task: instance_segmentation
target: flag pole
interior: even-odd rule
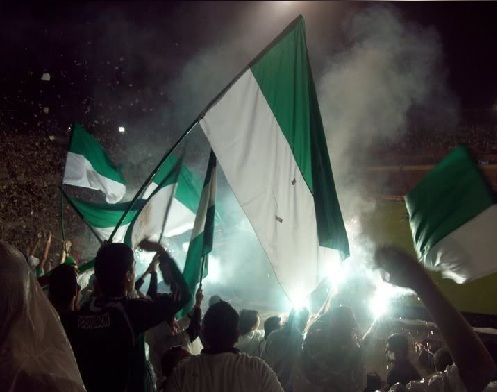
[[[90,230],[97,240],[99,241],[100,245],[102,245],[103,241],[92,226],[84,219],[83,215],[74,204],[72,201],[62,188],[63,187],[59,187],[61,193],[66,200],[76,213],[82,220]]]
[[[65,245],[66,238],[65,236],[64,215],[64,195],[62,190],[63,188],[64,180],[64,176],[63,174],[61,181],[60,187],[61,191],[60,200],[60,205],[61,211],[60,209],[61,221],[61,232],[63,244]],[[69,139],[69,142],[67,146],[67,151],[70,148],[74,133],[74,122],[71,126],[71,131]],[[67,162],[67,156],[66,158],[66,164]],[[65,175],[65,171],[64,169],[64,173]]]
[[[110,236],[108,241],[111,242],[115,234],[129,212],[159,169],[169,156],[201,120],[205,115],[225,94],[241,77],[241,76],[257,62],[274,46],[303,18],[300,14],[275,38],[251,61],[236,75],[234,79],[225,86],[207,105],[174,144],[166,153],[145,181],[133,198],[124,212]]]
[[[202,283],[204,275],[204,268],[206,260],[208,256],[207,254],[202,257],[200,273],[199,288],[200,290],[202,287]]]
[[[62,192],[62,183],[60,186],[61,191],[60,198],[60,209],[61,223],[60,221],[61,226],[61,230],[62,240],[64,244],[66,239],[65,235],[64,216],[64,196]]]

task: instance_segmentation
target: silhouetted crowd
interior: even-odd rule
[[[196,293],[190,293],[176,262],[160,244],[143,239],[139,248],[156,255],[142,276],[135,278],[133,250],[124,244],[104,244],[96,254],[93,277],[83,290],[78,283],[78,267],[72,256],[70,242],[62,249],[65,256],[52,270],[45,268],[46,259],[36,260],[4,242],[0,242],[0,276],[2,291],[0,298],[0,389],[11,391],[309,391],[497,391],[497,368],[491,356],[471,326],[441,293],[422,266],[408,255],[392,247],[379,247],[374,255],[377,266],[385,271],[390,283],[414,290],[428,309],[447,346],[428,340],[419,343],[419,364],[430,372],[423,378],[409,358],[410,344],[407,334],[395,333],[386,340],[384,361],[390,365],[386,380],[366,368],[366,351],[373,341],[377,322],[363,336],[352,310],[329,299],[317,314],[311,314],[307,308],[295,309],[284,319],[278,315],[267,317],[260,331],[260,314],[255,310],[244,309],[239,312],[218,296],[211,297],[206,312],[202,315],[203,290],[200,284]],[[159,272],[169,287],[169,293],[158,293],[157,286]],[[48,275],[46,293],[37,277],[44,273]],[[151,282],[146,293],[140,291],[148,274]],[[185,307],[194,296],[192,309]],[[51,243],[48,239],[43,254]]]

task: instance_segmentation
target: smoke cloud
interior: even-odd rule
[[[321,111],[327,135],[329,152],[343,214],[347,220],[373,207],[364,187],[364,165],[378,158],[373,155],[374,147],[399,140],[407,131],[411,120],[421,125],[435,127],[443,123],[446,129],[451,129],[457,122],[457,100],[447,88],[447,76],[443,61],[443,50],[439,35],[434,29],[422,27],[404,20],[393,7],[373,6],[350,17],[343,28],[347,44],[343,50],[330,57],[324,73],[318,80],[318,92]],[[415,113],[418,118],[412,118]]]

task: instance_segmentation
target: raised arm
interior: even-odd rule
[[[158,265],[165,283],[169,285],[174,299],[178,307],[177,312],[187,303],[188,303],[192,296],[180,271],[175,261],[160,244],[147,240],[143,240],[139,246],[143,249],[150,252],[156,252],[159,259],[159,265]]]
[[[394,285],[410,288],[415,291],[428,310],[443,336],[457,366],[460,377],[469,392],[480,392],[485,388],[496,372],[496,368],[490,355],[483,344],[469,324],[440,291],[431,279],[423,267],[414,259],[405,253],[393,247],[383,247],[376,250],[375,258],[377,265],[386,272],[385,279]]]
[[[61,253],[61,259],[60,263],[62,264],[65,263],[67,255],[69,255],[72,246],[72,242],[70,240],[66,240],[63,244],[63,249]]]
[[[41,262],[41,267],[42,271],[45,271],[45,265],[47,261],[48,257],[49,250],[51,245],[52,235],[52,234],[53,233],[49,232],[47,240],[45,245]]]
[[[191,316],[190,322],[186,330],[189,336],[190,342],[192,342],[200,335],[201,325],[201,305],[203,298],[203,292],[201,287],[199,287],[196,293],[195,298],[195,302],[190,318]]]
[[[159,262],[158,258],[154,258],[149,266],[150,272],[150,281],[149,286],[147,291],[147,295],[151,298],[155,298],[157,296],[158,292],[158,282],[157,269]]]
[[[36,239],[36,240],[33,246],[29,249],[28,256],[34,256],[38,247],[39,247],[42,235],[41,233],[38,233]]]

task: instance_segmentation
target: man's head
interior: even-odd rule
[[[99,250],[96,257],[94,266],[96,279],[100,293],[105,296],[112,296],[114,297],[126,295],[126,291],[130,284],[134,278],[134,259],[132,249],[127,245],[120,243],[112,243],[108,244],[104,244]]]
[[[271,333],[272,332],[281,328],[281,317],[277,316],[272,316],[265,320],[264,326],[265,334],[264,339],[268,339],[267,338]]]
[[[251,310],[243,309],[240,313],[239,321],[240,335],[244,335],[251,331],[252,331],[258,328],[260,320],[259,319],[259,313],[255,310]]]
[[[210,297],[208,304],[209,307],[221,301],[222,301],[222,299],[221,297],[217,295],[214,295]]]
[[[80,290],[80,287],[77,281],[77,273],[74,266],[65,264],[61,264],[51,271],[48,291],[50,300],[55,309],[59,312],[75,311],[76,300]]]
[[[202,335],[209,349],[218,350],[231,349],[239,338],[239,316],[235,309],[229,304],[227,302],[221,301],[209,307],[203,319],[202,331]]]
[[[191,356],[191,355],[187,350],[180,346],[175,346],[168,350],[162,357],[161,362],[162,374],[166,379],[169,378],[175,367],[183,360]]]
[[[447,347],[442,347],[435,353],[433,358],[435,369],[437,372],[441,372],[445,371],[447,367],[453,364],[453,360],[450,352]]]
[[[406,335],[399,333],[395,333],[390,336],[387,340],[385,349],[387,356],[390,361],[395,361],[408,358],[408,339]]]

